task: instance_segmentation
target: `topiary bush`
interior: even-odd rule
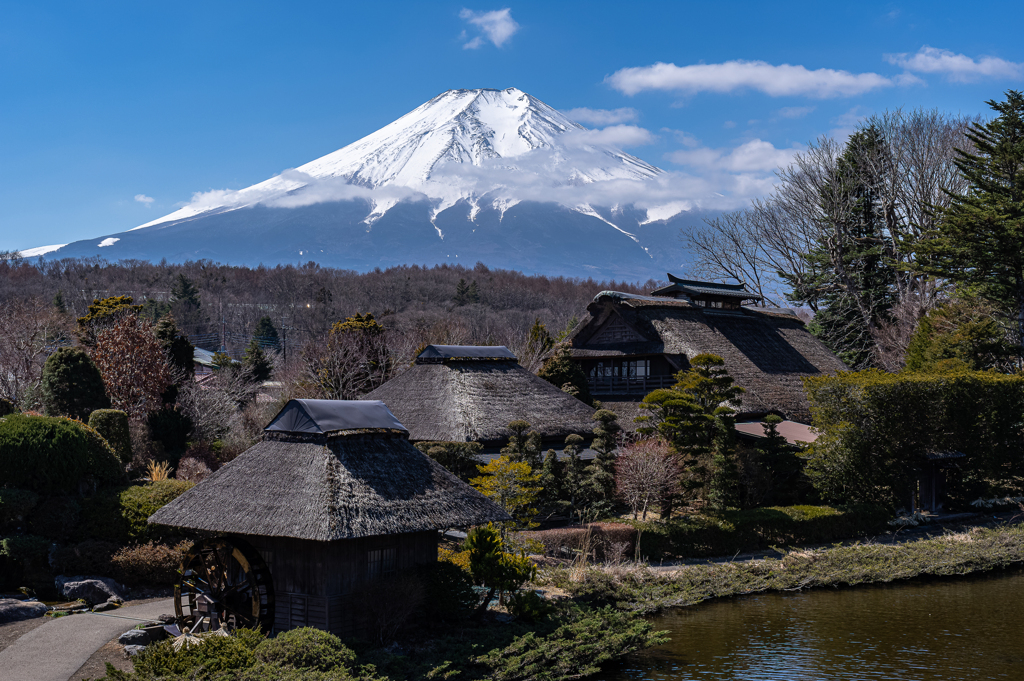
[[[340,667],[349,667],[355,663],[356,657],[355,653],[344,645],[338,637],[330,633],[311,627],[305,627],[283,632],[274,637],[263,641],[255,648],[254,653],[258,660],[268,663],[300,669],[327,671]]]
[[[32,491],[12,488],[1,488],[0,493],[0,532],[20,528],[25,521],[29,512],[36,506],[39,500],[39,495]]]
[[[110,402],[100,372],[88,354],[80,348],[64,347],[56,350],[45,362],[40,385],[42,401],[47,414],[54,416],[66,416],[84,421],[93,410],[110,408]]]
[[[128,416],[125,411],[111,409],[99,409],[92,412],[89,417],[89,426],[94,429],[108,442],[123,465],[128,465],[132,460],[132,450]]]
[[[111,542],[94,540],[87,540],[76,544],[63,546],[56,549],[53,554],[54,569],[59,573],[69,575],[92,575],[111,576],[113,572],[111,558],[118,549],[117,545]]]
[[[263,640],[262,634],[248,630],[239,630],[230,636],[206,636],[201,645],[184,646],[178,651],[174,650],[172,640],[168,639],[149,645],[134,659],[135,678],[217,678],[223,672],[223,678],[234,678],[232,673],[253,666],[256,662],[254,651]]]
[[[148,518],[159,509],[193,487],[192,482],[169,479],[127,488],[119,494],[121,514],[126,524],[129,538],[135,541],[143,541],[163,538],[168,535],[169,529],[148,524]]]
[[[112,483],[122,477],[122,468],[114,452],[98,433],[84,424],[71,419],[19,414],[12,414],[0,419],[0,469],[3,473],[5,484],[39,493],[78,493],[83,482],[91,481],[102,485]]]
[[[127,488],[119,487],[101,490],[96,494],[81,501],[82,508],[78,530],[79,536],[85,539],[103,540],[122,545],[129,541],[128,525],[122,512],[120,495]]]

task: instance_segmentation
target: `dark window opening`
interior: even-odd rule
[[[367,552],[367,578],[370,580],[392,576],[396,572],[397,566],[397,548],[383,548],[381,549],[372,549]]]

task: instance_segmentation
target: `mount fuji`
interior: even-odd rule
[[[534,273],[634,280],[663,276],[666,270],[678,270],[684,255],[677,236],[681,221],[699,219],[699,205],[681,198],[668,173],[620,150],[613,141],[640,128],[589,130],[527,93],[513,88],[502,90],[480,89],[446,91],[387,126],[339,150],[248,188],[201,193],[179,210],[128,231],[78,241],[44,253],[47,258],[100,256],[108,260],[132,259],[180,261],[204,259],[241,265],[317,262],[321,265],[361,270],[405,264],[484,264]],[[48,249],[31,249],[25,255],[41,255]]]

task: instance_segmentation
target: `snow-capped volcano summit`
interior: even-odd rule
[[[664,220],[690,207],[669,195],[659,196],[661,203],[629,201],[632,194],[649,195],[663,171],[609,144],[615,137],[583,127],[541,101],[517,89],[448,90],[373,133],[334,152],[240,191],[220,190],[196,194],[188,205],[170,214],[123,233],[70,244],[47,256],[100,255],[109,259],[126,258],[210,259],[235,263],[317,261],[323,264],[363,269],[381,264],[485,261],[489,265],[537,271],[551,271],[534,262],[555,248],[564,252],[593,250],[594,243],[569,249],[568,235],[586,242],[610,241],[604,255],[617,263],[589,257],[582,263],[560,262],[557,272],[639,278],[664,271],[666,263],[657,264],[642,231],[664,231]]]

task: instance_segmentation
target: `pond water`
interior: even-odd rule
[[[669,630],[672,642],[626,658],[596,677],[605,681],[648,680],[782,681],[902,681],[937,680],[948,681],[996,679],[1024,680],[1024,571],[1016,570],[989,576],[836,589],[754,595],[668,611],[653,619],[656,630]]]

